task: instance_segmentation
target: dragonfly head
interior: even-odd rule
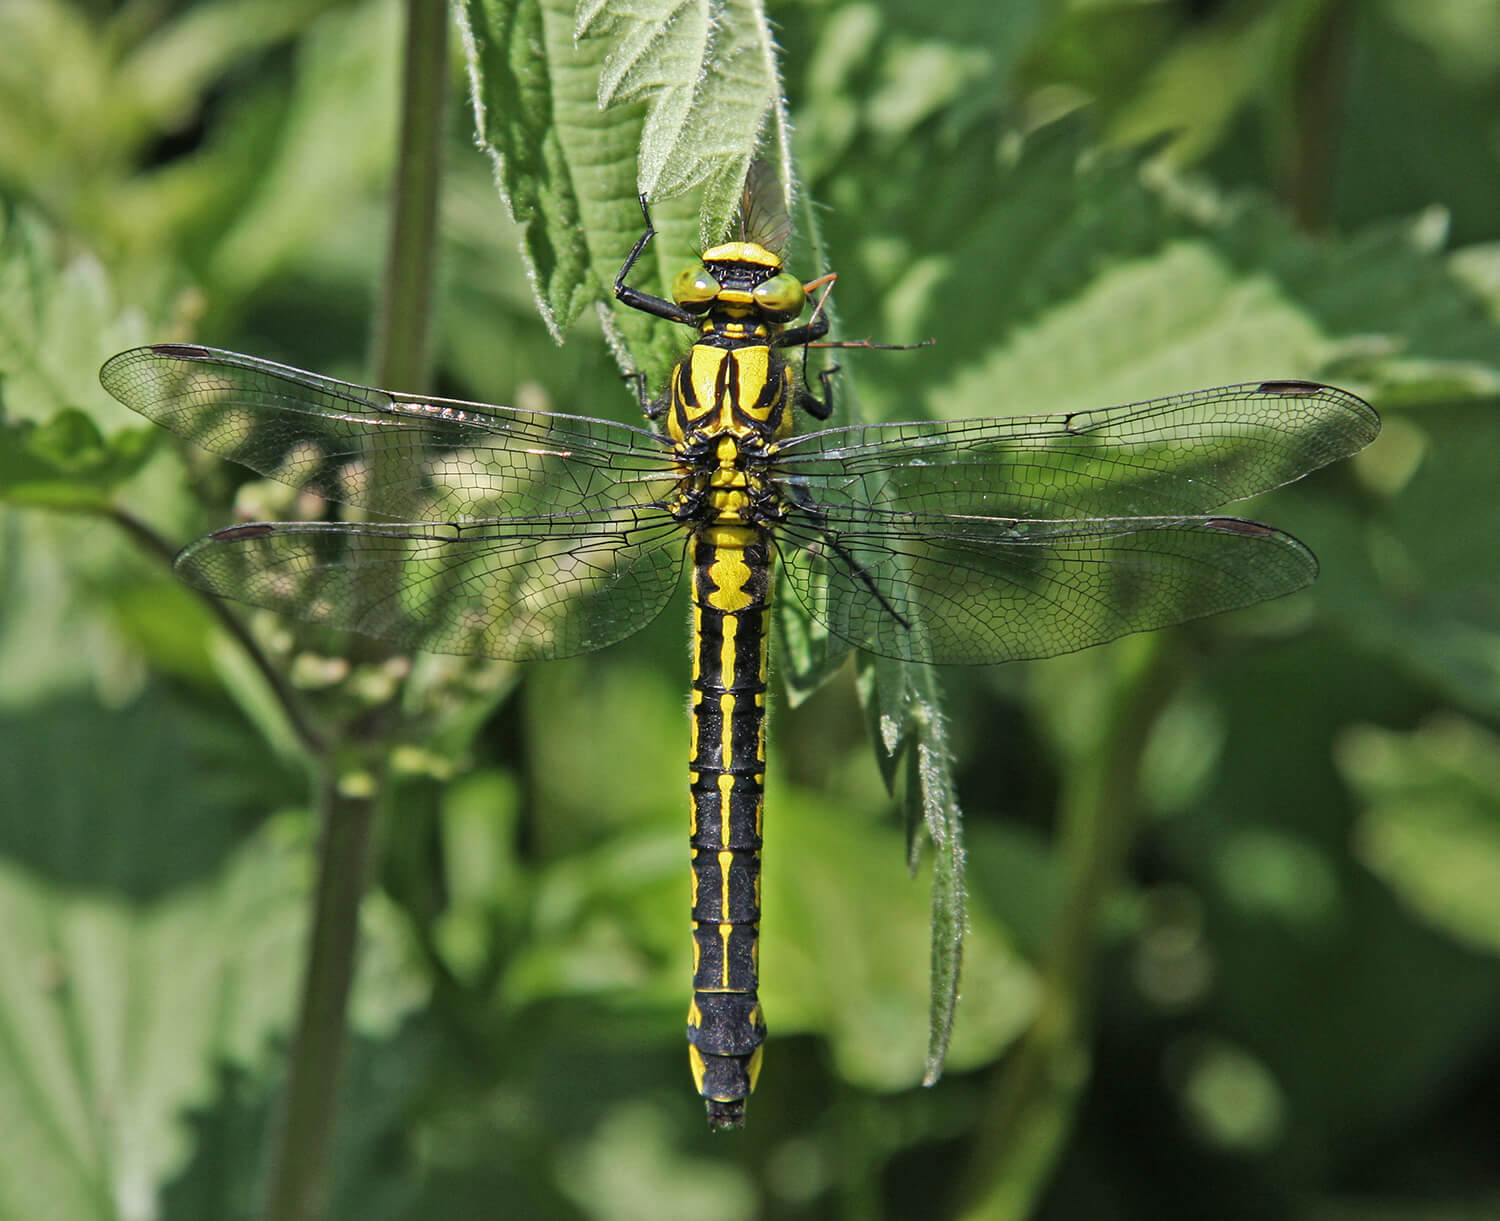
[[[717,308],[736,313],[758,313],[766,322],[783,323],[796,319],[804,307],[807,293],[796,277],[783,270],[780,258],[754,242],[729,242],[704,251],[701,266],[686,269],[677,276],[673,288],[674,301],[694,313],[706,313]]]

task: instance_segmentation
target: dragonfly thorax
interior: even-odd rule
[[[682,447],[682,453],[710,451],[719,437],[736,437],[748,453],[790,433],[793,422],[790,406],[793,399],[794,383],[791,371],[767,342],[756,340],[742,342],[697,342],[674,372],[668,391],[667,433]]]

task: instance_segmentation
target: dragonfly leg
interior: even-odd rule
[[[821,399],[806,388],[806,349],[804,349],[804,368],[803,379],[797,386],[796,406],[816,420],[826,420],[831,416],[833,408],[832,378],[839,370],[839,366],[835,365],[820,371],[817,375],[823,390],[823,395]]]
[[[782,520],[789,516],[788,510],[793,506],[806,515],[810,523],[820,531],[823,542],[844,561],[850,573],[857,578],[890,616],[904,628],[910,629],[911,623],[886,596],[869,572],[845,546],[836,534],[827,528],[824,518],[805,490],[788,485],[784,490],[787,498],[775,520]]]
[[[656,233],[650,218],[646,195],[639,195],[639,200],[646,229],[632,248],[616,276],[613,287],[616,298],[626,306],[670,321],[692,325],[697,321],[695,316],[676,303],[639,290],[625,284],[625,280],[632,268]]]
[[[805,325],[785,330],[774,338],[774,347],[804,347],[821,339],[827,334],[830,326],[827,317],[820,315]]]
[[[649,396],[645,372],[635,371],[621,375],[623,380],[633,386],[635,396],[643,414],[648,420],[655,421],[661,418],[668,406],[668,396],[664,394],[654,399]]]

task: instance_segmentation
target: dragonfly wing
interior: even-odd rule
[[[790,438],[779,446],[776,470],[791,498],[833,507],[873,506],[914,513],[955,513],[1030,519],[1164,517],[1198,514],[1284,484],[1363,448],[1379,433],[1379,416],[1362,399],[1336,388],[1305,382],[1262,382],[1203,390],[1109,409],[1054,415],[876,425],[825,430]]]
[[[1316,577],[1317,560],[1299,541],[1270,527],[1229,517],[1134,518],[1069,521],[1025,521],[937,515],[832,512],[792,515],[776,533],[786,579],[810,614],[838,636],[875,654],[907,661],[974,664],[1046,657],[1086,648],[1133,632],[1146,631],[1249,605],[1303,588]]]
[[[649,502],[667,496],[678,477],[668,444],[651,432],[603,420],[414,396],[352,384],[257,358],[194,345],[163,344],[134,349],[115,356],[101,368],[101,382],[120,402],[201,447],[296,488],[394,520],[440,522],[575,511],[586,512]]]
[[[192,585],[305,620],[378,637],[402,648],[520,660],[553,659],[600,649],[632,634],[653,620],[671,596],[682,573],[682,531],[674,522],[620,510],[612,521],[547,517],[466,524],[392,523],[371,524],[303,523],[255,524],[222,529],[191,544],[177,559],[177,569]]]

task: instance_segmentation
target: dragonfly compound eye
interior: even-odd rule
[[[788,319],[796,317],[801,311],[805,303],[806,295],[803,285],[794,275],[783,271],[753,288],[753,297],[757,305],[765,312]]]
[[[684,268],[675,278],[672,291],[673,299],[680,305],[695,312],[706,309],[714,302],[721,290],[720,283],[702,266]]]

